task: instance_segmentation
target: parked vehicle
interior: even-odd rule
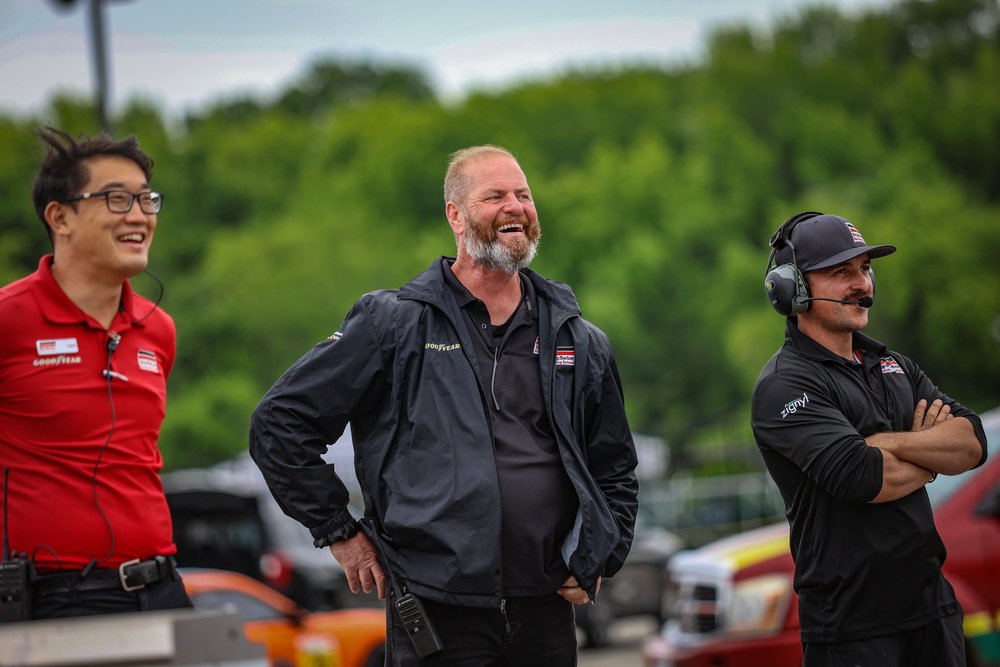
[[[642,649],[646,667],[799,667],[802,658],[796,596],[792,587],[793,564],[789,549],[787,522],[722,539],[694,551],[677,554],[670,562],[668,588],[665,597],[669,619],[659,634],[647,641]],[[948,552],[944,570],[965,612],[964,626],[969,666],[1000,665],[1000,535],[1000,407],[981,416],[989,442],[989,460],[981,467],[958,476],[941,476],[926,488],[934,509],[935,523]]]
[[[593,648],[605,646],[609,643],[611,626],[619,619],[628,617],[647,616],[655,618],[662,622],[663,593],[666,576],[666,566],[670,558],[683,547],[683,543],[676,535],[646,523],[640,514],[631,551],[622,569],[613,577],[604,580],[595,604],[576,606],[576,624],[583,636],[583,648]]]
[[[385,610],[367,609],[351,609],[323,612],[310,612],[300,608],[291,600],[258,581],[239,573],[207,569],[182,569],[181,574],[187,591],[197,609],[214,610],[223,609],[239,611],[243,619],[245,633],[249,641],[265,645],[270,663],[275,667],[292,667],[296,665],[336,665],[340,667],[381,667],[385,658]]]
[[[601,647],[609,642],[611,627],[619,618],[644,616],[654,618],[659,626],[663,621],[663,593],[667,577],[666,565],[671,557],[682,549],[699,546],[714,539],[753,527],[783,520],[783,509],[779,492],[766,474],[762,472],[701,477],[675,475],[668,480],[642,481],[635,537],[628,559],[620,572],[604,582],[596,604],[577,607],[577,625],[582,634],[584,648]]]
[[[688,548],[699,547],[712,541],[750,529],[784,520],[784,508],[780,493],[768,474],[763,471],[732,474],[695,477],[683,474],[674,474],[671,478],[656,483],[648,482],[641,487],[640,518],[648,524],[667,530],[679,537]]]
[[[383,607],[375,594],[351,594],[342,569],[327,549],[317,549],[308,530],[283,513],[267,489],[259,471],[247,454],[210,468],[181,470],[162,474],[164,492],[172,515],[175,541],[178,547],[177,560],[181,567],[214,568],[239,572],[264,582],[308,610],[321,610],[360,606]]]

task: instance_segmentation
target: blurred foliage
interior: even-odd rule
[[[448,154],[471,143],[501,143],[517,153],[533,187],[545,233],[536,269],[574,286],[586,315],[608,333],[616,349],[634,429],[665,438],[674,446],[676,463],[750,442],[747,402],[759,369],[781,342],[784,327],[761,293],[768,237],[783,219],[800,210],[832,211],[853,220],[871,243],[895,243],[900,252],[876,263],[879,284],[870,333],[916,359],[945,391],[977,410],[1000,404],[1000,270],[1000,8],[994,0],[905,0],[892,6],[848,16],[821,5],[784,18],[768,29],[738,25],[716,31],[701,64],[575,71],[446,104],[437,100],[422,72],[406,66],[319,61],[272,100],[226,100],[171,125],[152,104],[136,99],[114,119],[119,135],[135,134],[156,161],[153,183],[166,194],[151,269],[167,284],[163,305],[178,322],[179,344],[161,445],[168,467],[199,465],[225,458],[245,448],[248,416],[258,399],[291,362],[335,329],[361,292],[399,285],[455,246],[443,214],[441,187]],[[33,270],[49,243],[31,208],[29,185],[42,151],[31,131],[49,123],[76,133],[94,131],[96,115],[88,102],[60,94],[36,117],[0,116],[0,281],[8,282]],[[136,278],[136,288],[155,297],[157,287],[146,278]]]

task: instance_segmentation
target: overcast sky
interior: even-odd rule
[[[138,93],[176,113],[197,109],[209,102],[246,93],[267,95],[292,81],[320,56],[338,56],[411,64],[422,68],[442,95],[454,98],[469,90],[543,76],[574,66],[628,63],[665,63],[694,60],[701,55],[706,37],[716,25],[740,21],[765,26],[823,0],[511,0],[486,3],[473,0],[104,0],[104,25],[107,39],[112,110]],[[90,49],[89,0],[0,0],[0,110],[24,113],[41,109],[54,92],[64,90],[92,96],[95,77]],[[891,0],[825,0],[847,12],[889,5]]]

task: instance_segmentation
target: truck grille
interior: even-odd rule
[[[710,634],[716,632],[720,627],[720,616],[719,591],[717,586],[712,583],[681,581],[677,587],[673,613],[674,618],[682,632],[696,634]]]

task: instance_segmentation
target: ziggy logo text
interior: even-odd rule
[[[794,414],[798,409],[803,408],[808,404],[809,399],[806,393],[803,393],[801,397],[798,397],[787,403],[786,403],[781,412],[782,420],[790,414]]]

